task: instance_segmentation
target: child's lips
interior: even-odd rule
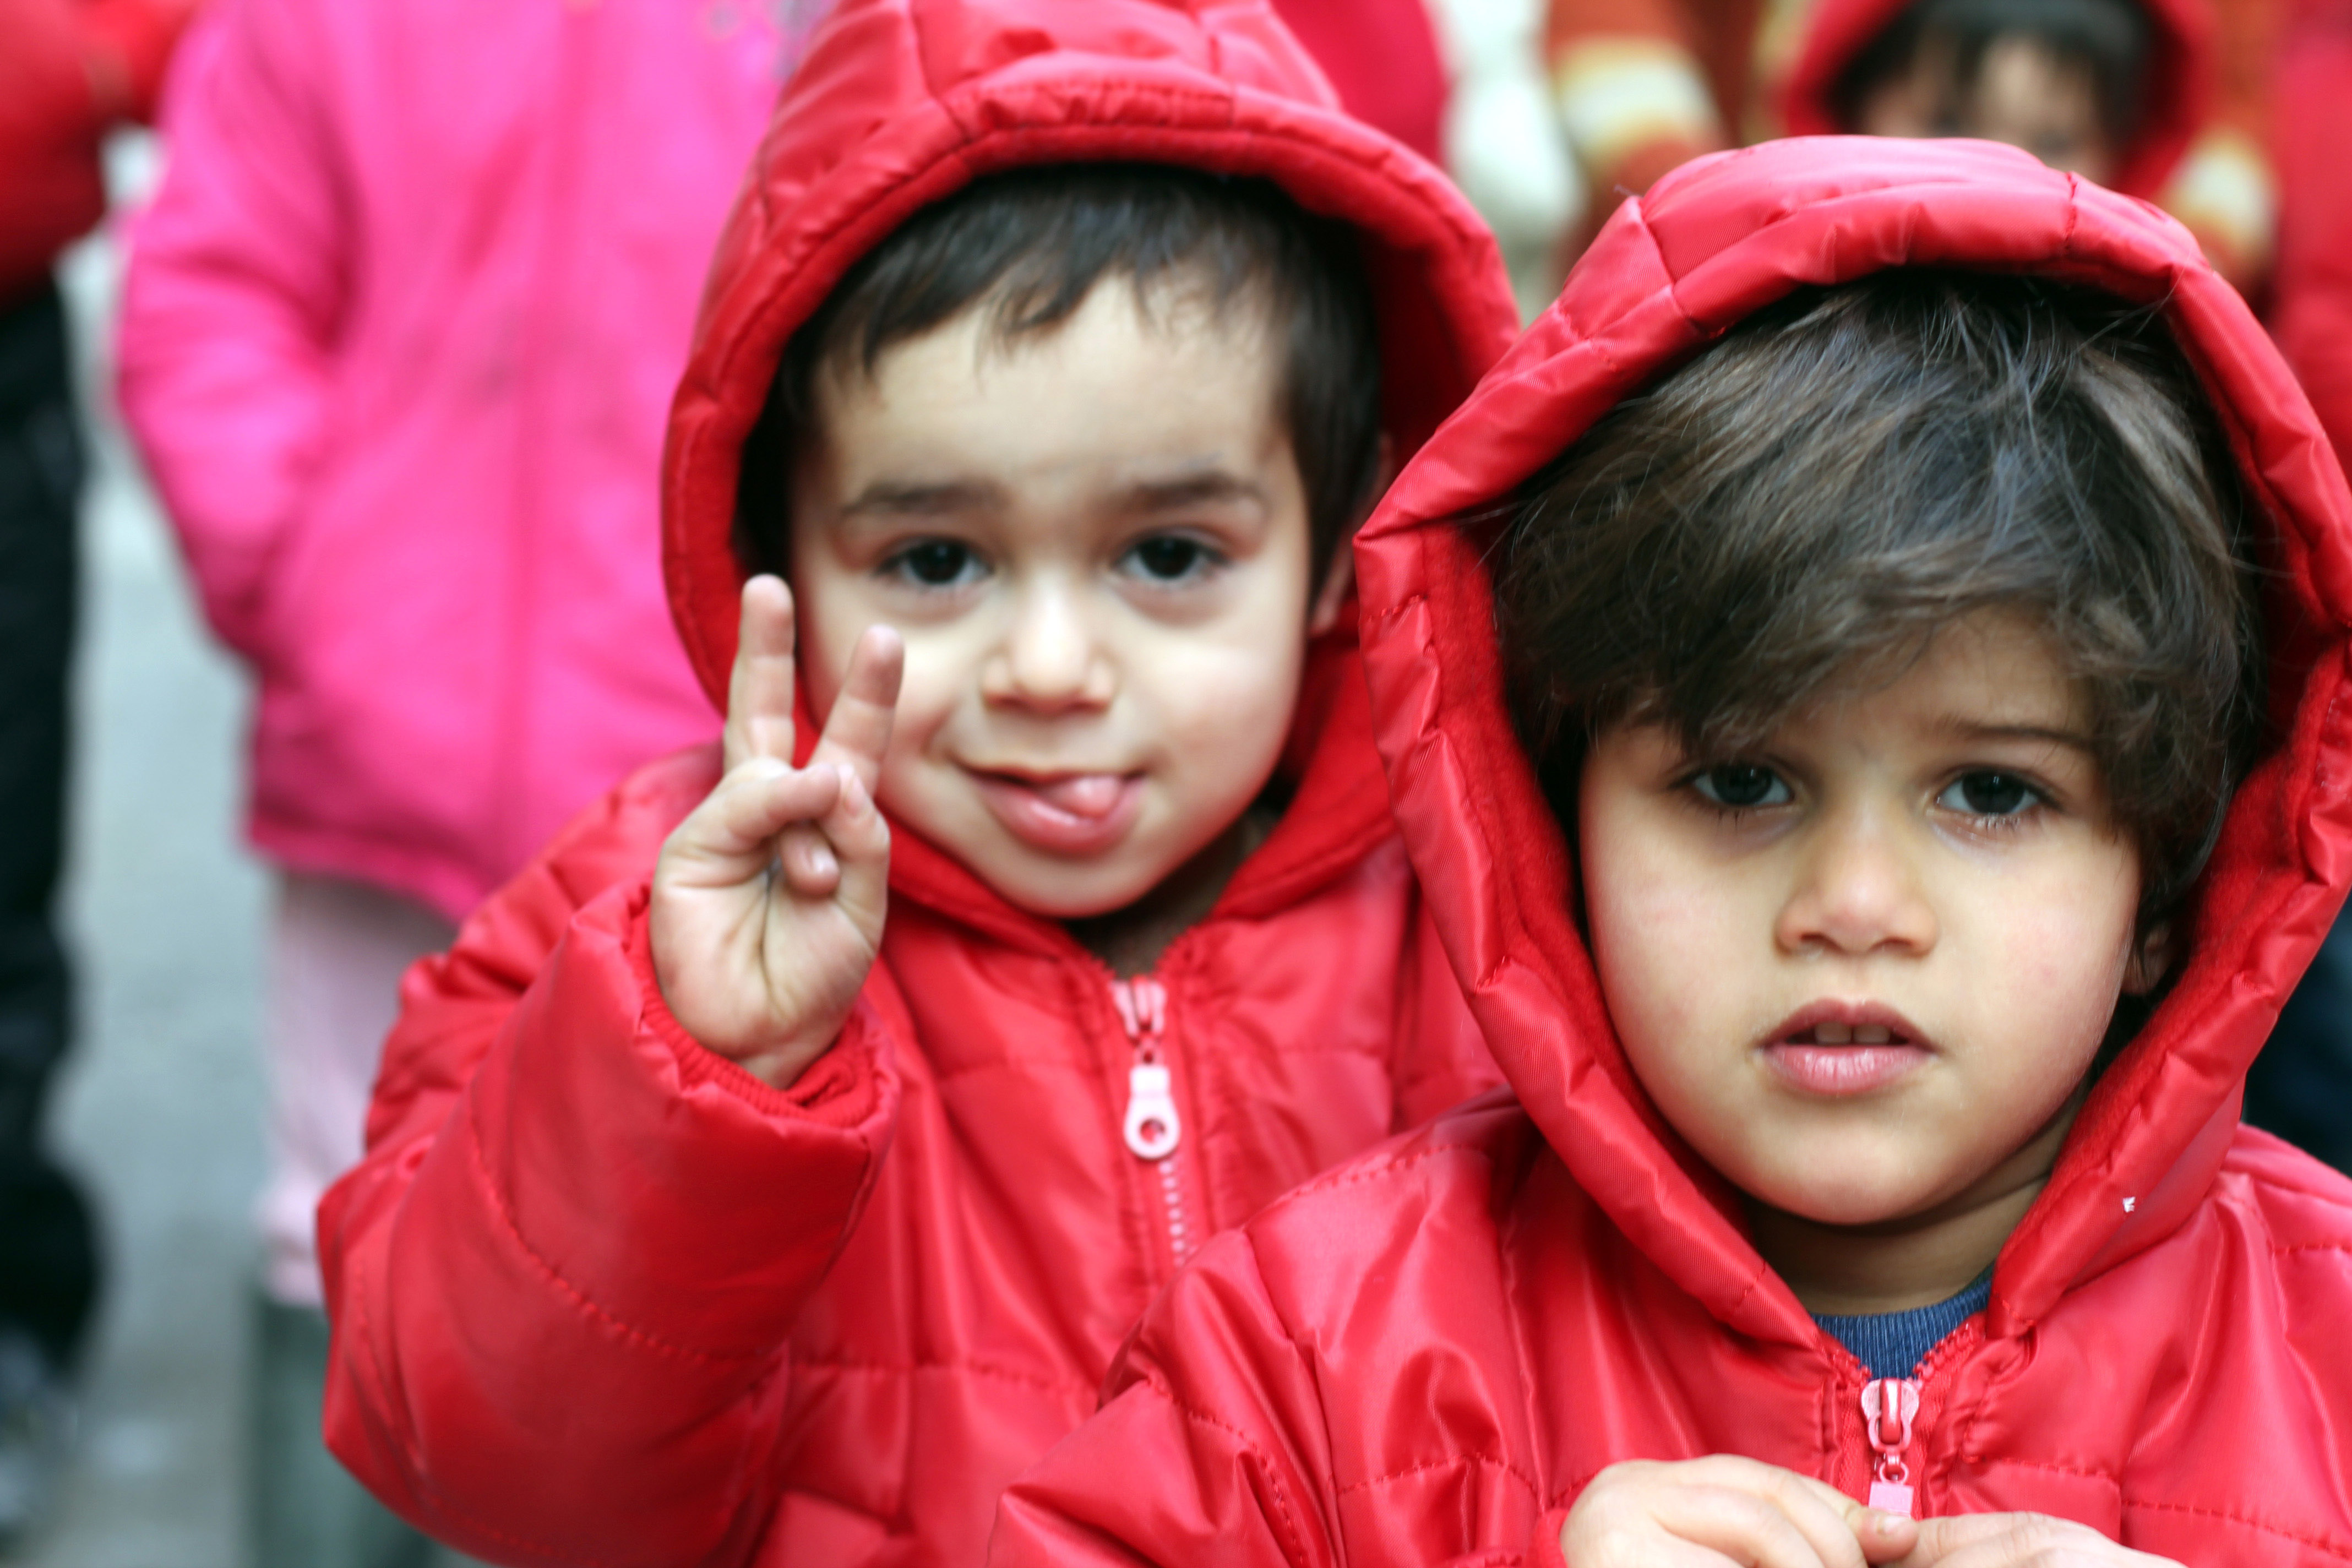
[[[1118,841],[1132,826],[1142,804],[1141,773],[1076,773],[1034,775],[973,770],[971,774],[984,804],[1008,833],[1033,847],[1056,854],[1083,855],[1099,852]]]
[[[1760,1050],[1767,1066],[1790,1087],[1810,1094],[1831,1097],[1857,1096],[1889,1086],[1927,1063],[1936,1054],[1930,1040],[1898,1012],[1878,1004],[1820,1003],[1803,1008],[1769,1032]]]

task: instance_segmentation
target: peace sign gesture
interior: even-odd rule
[[[889,627],[871,626],[860,639],[808,766],[793,767],[794,625],[792,595],[781,579],[762,574],[743,587],[740,644],[730,679],[722,780],[666,841],[654,878],[648,924],[656,975],[673,1016],[700,1043],[776,1087],[786,1087],[834,1043],[878,951],[886,911],[889,831],[873,799],[891,730],[903,665],[903,644]]]

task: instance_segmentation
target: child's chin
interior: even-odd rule
[[[1875,1226],[1898,1222],[1931,1205],[1934,1197],[1914,1173],[1868,1168],[1822,1169],[1816,1163],[1813,1167],[1779,1180],[1766,1178],[1742,1186],[1752,1199],[1797,1218],[1818,1225],[1843,1228]]]
[[[1020,847],[990,857],[990,865],[970,864],[1004,900],[1030,913],[1056,921],[1082,921],[1118,913],[1144,899],[1167,874],[1127,847],[1085,858],[1059,858]]]

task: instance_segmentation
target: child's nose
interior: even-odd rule
[[[1833,815],[1814,827],[1801,847],[1797,877],[1776,924],[1776,940],[1783,951],[1794,953],[1824,951],[1856,956],[1885,952],[1923,953],[1934,947],[1938,924],[1918,858],[1899,826],[1871,811],[1858,809]]]
[[[1023,595],[1014,605],[1004,637],[981,669],[982,695],[989,702],[1055,710],[1074,707],[1097,706],[1109,700],[1113,686],[1110,665],[1075,595],[1056,585],[1045,585]]]

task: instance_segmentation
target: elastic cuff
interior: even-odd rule
[[[650,883],[640,886],[630,897],[626,944],[628,960],[640,985],[641,1026],[669,1046],[676,1058],[682,1090],[710,1083],[729,1091],[767,1116],[845,1128],[855,1127],[870,1118],[878,1101],[880,1066],[877,1057],[877,1022],[862,995],[844,1026],[840,1037],[786,1089],[776,1089],[701,1044],[674,1017],[661,992],[651,954],[649,925]]]

